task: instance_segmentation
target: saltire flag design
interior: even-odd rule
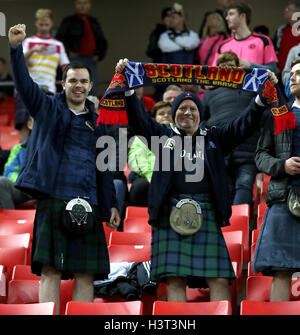
[[[277,85],[273,87],[268,79],[268,70],[261,68],[256,68],[252,69],[248,68],[205,66],[201,65],[165,64],[133,62],[129,62],[122,73],[115,73],[115,74],[103,97],[100,102],[100,108],[97,123],[110,124],[126,125],[128,122],[126,111],[125,91],[137,88],[143,86],[149,86],[174,84],[181,85],[179,84],[201,85],[239,89],[256,92],[260,95],[262,101],[271,104],[270,109],[274,117],[275,123],[275,135],[284,130],[295,128],[296,124],[294,116],[288,109],[285,96]]]

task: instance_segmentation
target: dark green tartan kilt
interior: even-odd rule
[[[63,225],[62,220],[63,212],[66,206],[66,201],[49,198],[38,201],[36,214],[34,224],[31,265],[31,269],[34,274],[41,275],[42,264],[46,264],[54,268],[62,273],[62,279],[71,279],[78,273],[94,274],[94,280],[106,279],[110,271],[109,260],[106,241],[103,226],[100,218],[99,211],[96,207],[92,206],[97,223],[93,230],[85,235],[81,236],[70,234]]]
[[[217,223],[212,203],[206,202],[201,202],[201,206],[203,217],[203,222],[199,231],[192,235],[188,236],[181,236],[172,229],[169,223],[169,216],[170,208],[166,205],[162,215],[158,221],[158,226],[152,225],[151,276],[151,280],[165,282],[168,277],[185,277],[187,280],[187,285],[192,288],[207,288],[206,277],[215,278],[228,278],[230,282],[235,279],[235,275],[225,241],[221,230]]]

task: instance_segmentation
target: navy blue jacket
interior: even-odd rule
[[[65,94],[64,92],[51,96],[46,95],[30,77],[24,58],[22,45],[16,48],[10,47],[11,64],[15,85],[25,104],[35,121],[33,129],[30,136],[23,164],[15,186],[35,197],[39,195],[49,195],[53,189],[55,184],[56,176],[60,161],[63,152],[65,135],[71,122],[71,111],[67,106]],[[101,172],[97,169],[97,177],[98,201],[102,219],[104,221],[108,221],[111,214],[110,209],[117,206],[112,173],[108,171]],[[94,104],[86,99],[86,106],[90,111],[91,122],[94,124],[95,146],[98,138],[105,135],[105,127],[102,125],[96,126],[97,115],[94,111]]]
[[[254,130],[259,122],[265,108],[259,106],[255,103],[255,99],[252,99],[247,109],[237,118],[221,127],[213,127],[203,130],[198,129],[198,135],[205,135],[205,155],[207,159],[208,168],[212,183],[212,191],[218,223],[221,226],[229,225],[229,219],[231,216],[231,207],[230,194],[228,184],[228,180],[224,158],[230,151],[248,137]],[[160,145],[158,154],[160,164],[162,161],[162,156],[170,154],[170,171],[161,171],[161,169],[156,169],[153,173],[149,191],[148,203],[149,219],[149,224],[155,224],[163,204],[167,201],[172,185],[172,176],[176,162],[174,155],[175,150]],[[184,132],[175,127],[168,127],[158,123],[145,112],[143,106],[134,94],[126,98],[129,126],[134,130],[137,135],[143,135],[151,144],[151,136],[167,136],[165,137],[185,136]]]

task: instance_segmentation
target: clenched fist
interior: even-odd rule
[[[8,33],[9,43],[10,43],[12,47],[17,47],[22,43],[26,36],[26,25],[24,24],[18,24],[10,28]]]

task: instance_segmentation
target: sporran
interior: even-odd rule
[[[176,205],[172,208],[170,215],[170,224],[173,230],[179,234],[183,236],[188,236],[194,234],[201,228],[203,219],[202,212],[200,204],[196,201],[192,199],[183,199],[178,201]]]
[[[70,233],[78,235],[82,235],[86,234],[92,230],[94,226],[94,220],[93,211],[91,205],[85,200],[78,197],[69,201],[66,206],[64,213],[63,220],[62,220],[65,227]]]

